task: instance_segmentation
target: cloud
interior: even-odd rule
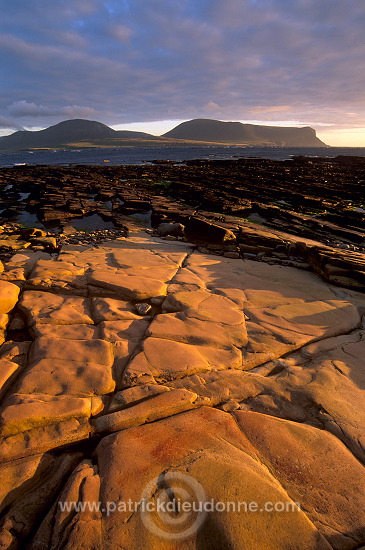
[[[30,3],[24,0],[0,1],[2,12],[0,50],[2,54],[2,89],[0,97],[0,111],[5,118],[26,126],[54,123],[68,117],[95,118],[112,125],[144,120],[183,119],[195,117],[218,117],[224,120],[260,119],[264,122],[280,118],[307,124],[331,124],[344,128],[365,126],[365,41],[362,34],[365,24],[365,3],[349,2],[344,10],[344,0],[188,0],[173,3],[169,0],[78,0],[71,2],[34,0]]]
[[[133,30],[130,28],[124,25],[120,24],[115,24],[110,27],[110,34],[113,38],[122,43],[126,44],[130,42],[130,39],[133,34]]]
[[[220,114],[222,113],[222,110],[220,106],[216,103],[212,101],[211,101],[206,104],[206,111],[213,113]]]
[[[50,117],[62,115],[73,117],[86,117],[95,115],[98,112],[93,108],[75,105],[71,105],[58,108],[54,108],[29,102],[25,100],[21,100],[13,103],[8,107],[7,112],[14,117]]]
[[[1,116],[0,117],[0,128],[19,129],[21,128],[12,120],[8,118]]]
[[[30,103],[24,100],[20,100],[15,102],[9,106],[7,110],[10,115],[16,117],[30,116],[34,117],[43,116],[48,116],[53,114],[51,108],[41,105],[37,105],[34,103]]]
[[[288,105],[270,106],[263,106],[259,105],[250,110],[253,113],[258,114],[265,113],[269,113],[284,112],[289,110],[292,108]]]

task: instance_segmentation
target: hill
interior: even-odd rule
[[[158,138],[150,134],[123,130],[119,131],[114,130],[106,125],[99,122],[81,119],[74,119],[64,121],[43,130],[35,131],[18,131],[8,136],[0,137],[0,150],[12,150],[38,148],[51,148],[65,146],[71,143],[84,141],[120,139],[136,139],[153,140]]]
[[[317,137],[314,129],[310,127],[289,127],[265,126],[249,124],[245,124],[238,122],[224,122],[216,120],[206,119],[194,119],[180,124],[168,132],[163,135],[167,138],[190,140],[238,144],[301,147],[325,147],[326,145]]]
[[[309,127],[298,128],[288,127],[263,126],[206,119],[196,119],[181,123],[173,129],[162,136],[155,136],[147,133],[124,130],[117,131],[100,122],[81,119],[70,119],[38,131],[19,131],[7,136],[0,137],[0,151],[14,151],[23,149],[81,147],[110,147],[133,146],[147,146],[157,142],[162,145],[179,145],[193,143],[203,145],[209,143],[254,145],[261,146],[320,147],[327,146],[316,137],[315,130]]]

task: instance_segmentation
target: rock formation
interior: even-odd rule
[[[365,307],[364,158],[299,159],[282,163],[255,159],[116,167],[16,167],[0,170],[2,215],[4,223],[0,228],[0,448],[0,549],[12,550],[212,549],[308,549],[363,550],[365,543],[364,489],[365,483],[364,313]],[[76,229],[78,218],[99,217],[107,227],[87,232]],[[36,215],[42,229],[22,226],[20,221],[27,213]]]
[[[176,237],[162,239],[140,230],[97,246],[68,244],[56,258],[43,251],[23,251],[12,256],[0,278],[0,303],[4,341],[0,349],[2,397],[0,454],[2,495],[0,548],[11,550],[105,550],[222,548],[355,550],[365,543],[364,485],[365,471],[364,325],[365,299],[363,292],[332,285],[305,269],[212,254]],[[176,509],[177,502],[191,503],[191,498],[211,506],[196,512]],[[175,507],[166,514],[153,507],[169,501]]]
[[[257,145],[277,146],[300,147],[323,147],[327,146],[316,136],[315,130],[310,127],[282,127],[246,124],[238,122],[226,122],[208,119],[194,119],[180,124],[168,132],[164,134],[164,137],[178,139],[225,143],[232,144]]]

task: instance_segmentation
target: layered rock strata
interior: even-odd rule
[[[95,247],[68,245],[56,259],[43,252],[25,252],[14,255],[3,273],[13,273],[12,281],[0,280],[0,312],[2,316],[0,442],[2,511],[0,547],[8,550],[145,548],[154,549],[196,548],[317,549],[356,550],[365,544],[364,332],[365,294],[329,284],[314,273],[291,267],[203,253],[187,242],[161,240],[141,232]],[[146,516],[140,505],[144,494],[155,504],[161,491],[171,499],[174,493],[186,496],[189,491],[208,502],[257,503],[257,509],[212,509],[189,528],[184,528],[180,514]],[[286,505],[286,510],[264,508],[267,503]],[[134,509],[128,508],[127,502],[138,503]]]

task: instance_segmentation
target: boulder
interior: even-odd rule
[[[18,286],[10,282],[0,280],[0,313],[6,313],[10,312],[14,308],[17,303],[20,290]]]
[[[236,241],[236,235],[231,230],[216,224],[214,224],[202,219],[192,217],[184,220],[186,238],[190,241],[217,244],[229,244]]]
[[[179,223],[160,223],[156,230],[156,233],[161,236],[164,237],[169,235],[177,237],[184,237],[185,226]]]

